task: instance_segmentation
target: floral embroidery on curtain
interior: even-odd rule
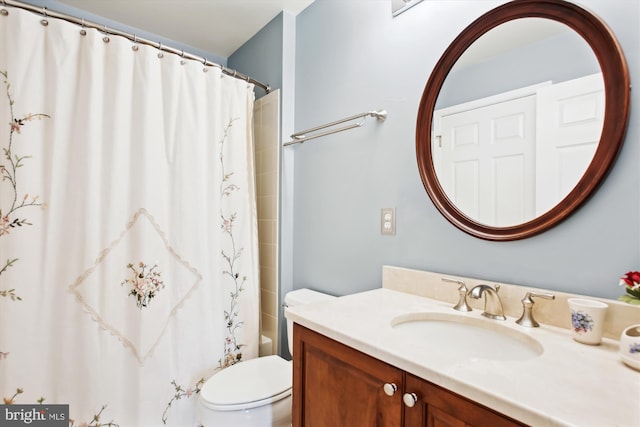
[[[238,247],[234,235],[233,228],[238,218],[237,212],[233,211],[224,203],[226,198],[230,198],[239,188],[232,180],[234,173],[228,172],[225,163],[224,148],[227,141],[227,133],[235,120],[231,120],[227,126],[223,138],[220,143],[220,162],[222,179],[220,192],[221,206],[221,228],[230,241],[230,251],[223,250],[221,254],[225,262],[223,272],[224,276],[231,281],[231,289],[229,307],[224,312],[227,333],[224,344],[224,357],[218,361],[219,368],[225,368],[241,361],[242,357],[241,349],[244,345],[238,342],[236,332],[243,326],[243,322],[238,320],[238,310],[237,306],[239,297],[247,280],[247,275],[241,275],[236,263],[242,255],[244,249],[242,246]]]
[[[128,295],[136,298],[136,306],[141,309],[147,306],[151,300],[165,285],[161,278],[161,273],[157,269],[157,264],[149,267],[141,260],[135,267],[131,262],[126,267],[133,272],[132,276],[122,281],[121,285],[129,284],[132,287]]]
[[[14,137],[20,134],[21,129],[27,122],[51,117],[43,113],[33,114],[29,113],[21,118],[14,117],[14,106],[15,102],[11,95],[8,71],[0,71],[3,79],[8,107],[10,113],[9,134],[7,145],[2,147],[3,160],[0,164],[0,174],[1,180],[0,184],[9,188],[13,196],[9,196],[10,204],[3,212],[3,205],[0,205],[0,237],[9,235],[12,230],[28,225],[34,225],[25,218],[15,215],[18,210],[31,207],[47,207],[44,203],[39,201],[39,196],[30,196],[27,192],[20,198],[18,194],[19,170],[31,156],[17,154],[14,150]],[[101,409],[94,415],[90,423],[83,422],[77,427],[120,427],[112,421],[105,423],[100,422],[101,413],[108,407],[104,404]],[[8,298],[12,301],[23,301],[14,288],[6,289],[0,286],[0,297]],[[24,393],[24,388],[18,387],[11,397],[3,397],[3,403],[7,405],[14,404],[19,396]],[[19,258],[8,258],[0,270],[0,276],[17,262]],[[5,360],[11,355],[9,351],[0,351],[0,360]],[[45,397],[41,397],[35,401],[40,405],[45,403]],[[69,427],[75,427],[75,420],[69,419]]]
[[[21,118],[16,118],[14,114],[14,100],[11,94],[7,71],[0,71],[6,91],[6,98],[10,113],[9,136],[6,145],[2,146],[3,158],[0,167],[1,185],[13,195],[7,198],[10,202],[7,207],[0,205],[0,237],[9,235],[12,230],[27,225],[34,225],[25,218],[20,219],[15,213],[20,209],[36,206],[44,207],[44,203],[38,202],[38,195],[31,198],[26,194],[20,198],[18,194],[19,169],[25,165],[24,161],[31,156],[25,155],[18,155],[14,150],[14,136],[20,134],[21,127],[28,121],[51,117],[46,114],[28,114]],[[23,301],[14,287],[7,288],[5,284],[0,281],[0,296],[15,301]],[[8,258],[0,270],[0,276],[17,263],[18,258]],[[3,396],[3,403],[12,405],[18,395],[23,393],[23,388],[17,388],[14,394],[9,398]],[[10,351],[0,351],[0,360],[5,360],[10,356]]]
[[[140,208],[117,238],[110,243],[99,255],[92,266],[76,279],[70,288],[83,308],[102,328],[121,341],[123,345],[131,350],[141,365],[153,355],[153,351],[162,337],[171,318],[203,279],[202,274],[179,255],[169,242],[166,234],[145,209]],[[138,293],[150,293],[152,288],[155,295],[164,284],[159,278],[160,274],[155,269],[155,264],[149,271],[144,263],[139,263],[137,267],[128,267],[136,276],[121,283],[135,282],[134,288],[128,295],[136,296],[136,308],[155,309],[156,319],[151,322],[145,321],[145,313],[140,313],[135,317],[137,323],[131,324],[130,317],[123,318],[120,312],[105,309],[104,302],[106,298],[112,301],[119,301],[120,291],[117,286],[109,286],[105,292],[102,286],[101,278],[108,274],[114,262],[110,261],[110,257],[118,259],[132,241],[148,242],[159,240],[155,254],[164,259],[164,265],[172,265],[175,279],[183,286],[174,302],[167,302],[161,307],[148,307],[149,294],[138,297]],[[138,333],[142,324],[142,334]]]
[[[7,235],[14,229],[27,225],[32,225],[27,219],[18,217],[17,212],[22,209],[38,206],[45,207],[44,203],[39,202],[39,196],[30,196],[27,192],[19,198],[18,191],[18,170],[25,165],[25,160],[29,159],[30,155],[19,155],[14,150],[14,136],[20,135],[20,130],[27,122],[51,117],[45,113],[27,114],[21,118],[16,117],[14,113],[14,102],[10,90],[10,85],[7,71],[0,71],[5,88],[6,98],[10,115],[9,136],[6,145],[2,147],[4,157],[0,166],[1,185],[5,186],[12,192],[12,196],[8,197],[10,203],[7,208],[0,205],[0,237]],[[0,287],[0,296],[9,298],[13,301],[18,301],[22,299],[16,292],[15,288],[7,289]],[[8,258],[0,270],[0,276],[17,262],[18,258]],[[7,353],[3,353],[6,358]]]
[[[221,254],[224,264],[223,275],[227,280],[231,289],[230,293],[229,308],[224,311],[224,319],[226,323],[226,335],[224,343],[224,357],[218,360],[218,369],[223,369],[243,361],[241,348],[245,346],[238,341],[237,332],[243,327],[243,322],[239,320],[238,301],[248,277],[240,274],[237,261],[241,258],[244,248],[237,246],[233,228],[238,218],[238,213],[225,203],[225,199],[232,197],[235,192],[240,190],[239,186],[233,182],[234,173],[226,170],[224,150],[228,132],[233,125],[233,118],[228,124],[222,139],[219,143],[220,149],[219,156],[222,178],[220,192],[220,207],[221,229],[230,242],[229,250],[222,250]],[[193,386],[185,388],[177,383],[175,379],[171,382],[174,388],[174,393],[163,413],[162,418],[163,424],[167,423],[168,417],[167,413],[174,402],[183,398],[190,398],[199,394],[206,379],[201,378]]]

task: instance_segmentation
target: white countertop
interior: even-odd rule
[[[524,328],[515,324],[515,318],[508,317],[507,321],[495,321],[530,336],[543,345],[545,351],[539,356],[525,360],[500,360],[462,359],[443,346],[439,349],[418,340],[412,342],[392,328],[392,320],[400,315],[411,313],[438,312],[480,317],[481,311],[462,313],[452,310],[452,304],[383,288],[316,303],[287,307],[286,318],[342,343],[525,423],[537,427],[553,426],[640,427],[640,373],[623,364],[618,355],[618,341],[604,338],[600,346],[583,345],[573,341],[567,329],[544,325],[538,328]]]

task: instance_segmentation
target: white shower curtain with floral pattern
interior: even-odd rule
[[[254,97],[252,84],[222,74],[220,70],[114,36],[0,4],[9,13],[0,15],[0,338],[0,390],[5,404],[68,404],[72,426],[117,425],[121,426],[196,425],[196,399],[204,380],[230,364],[258,356],[258,276],[255,192],[251,122]]]

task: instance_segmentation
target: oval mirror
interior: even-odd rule
[[[472,23],[450,45],[434,68],[423,93],[417,117],[416,148],[419,171],[426,190],[436,207],[452,224],[471,235],[488,240],[515,240],[532,236],[548,229],[566,218],[594,192],[612,165],[623,141],[629,110],[629,74],[622,51],[611,31],[599,18],[574,4],[559,0],[515,0],[490,11]]]

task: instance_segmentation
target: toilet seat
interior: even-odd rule
[[[292,381],[292,366],[290,362],[276,355],[272,355],[245,361],[224,369],[206,381],[200,392],[200,400],[203,405],[213,410],[220,411],[232,411],[255,408],[275,402],[291,395]]]

